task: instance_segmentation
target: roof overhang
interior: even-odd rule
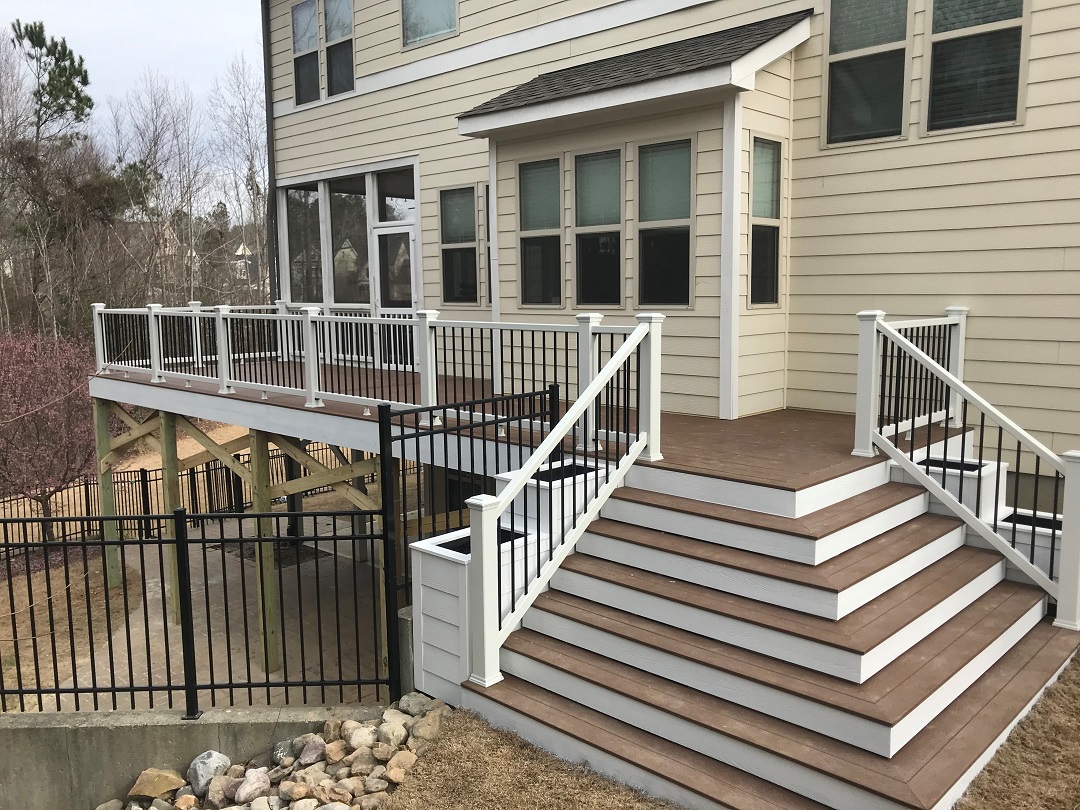
[[[735,91],[754,90],[757,72],[793,50],[811,36],[811,17],[807,17],[748,53],[730,62],[713,67],[559,99],[511,109],[461,116],[458,121],[458,134],[470,137],[489,137],[503,131],[651,102],[710,91]]]

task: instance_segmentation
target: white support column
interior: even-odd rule
[[[95,347],[95,356],[97,373],[107,373],[105,368],[106,364],[106,354],[103,319],[105,307],[105,303],[94,303],[92,306],[92,317]]]
[[[418,310],[416,314],[415,339],[417,366],[420,376],[420,406],[425,407],[432,407],[437,404],[438,392],[435,350],[435,324],[440,314],[435,310]],[[447,373],[456,375],[456,368],[450,368]]]
[[[1062,458],[1065,463],[1065,478],[1063,504],[1063,522],[1060,543],[1057,613],[1054,626],[1075,631],[1080,630],[1080,451],[1073,450],[1063,454]],[[1036,542],[1033,533],[1032,542]]]
[[[500,615],[498,527],[498,499],[490,495],[479,495],[468,499],[466,503],[470,510],[471,557],[468,566],[468,613],[470,648],[470,681],[485,687],[493,685],[503,679],[500,669],[498,636]]]
[[[323,403],[317,396],[319,383],[320,361],[320,350],[314,317],[320,314],[319,307],[313,306],[302,307],[301,339],[306,397],[305,407],[313,408],[322,407]]]
[[[640,411],[638,415],[639,430],[644,428],[648,436],[648,442],[640,457],[644,461],[660,461],[663,457],[661,451],[661,377],[662,363],[661,340],[662,324],[665,319],[663,314],[649,313],[636,316],[637,322],[649,324],[649,333],[642,344],[640,358],[641,365],[638,371],[638,384],[640,392]]]
[[[162,349],[160,339],[158,314],[162,308],[160,304],[149,304],[147,308],[148,326],[148,342],[150,358],[151,383],[163,383],[164,379],[161,374],[162,366]]]
[[[598,372],[596,350],[595,327],[600,325],[604,315],[595,312],[576,315],[578,327],[577,357],[578,387],[574,399],[578,399],[595,378]],[[595,407],[590,407],[583,415],[579,424],[580,438],[580,448],[590,452],[596,448],[595,435],[597,431]]]
[[[194,357],[194,368],[204,368],[201,325],[199,314],[202,308],[201,301],[188,301],[188,307],[192,313],[191,323],[192,343],[192,349]]]
[[[879,377],[878,322],[884,319],[885,313],[879,310],[858,312],[859,328],[859,342],[857,370],[856,420],[853,456],[874,457],[876,452],[872,437],[877,421],[877,400],[875,394]]]
[[[230,384],[231,357],[229,331],[228,324],[225,317],[231,309],[226,305],[215,306],[215,327],[217,347],[217,356],[219,387],[218,394],[231,394],[235,391]]]
[[[290,326],[290,322],[284,319],[291,314],[290,313],[287,300],[279,299],[275,301],[278,314],[284,318],[279,324],[279,360],[282,362],[289,362],[294,356],[294,347],[293,332]]]
[[[950,342],[949,353],[950,361],[948,371],[960,381],[964,381],[964,374],[967,319],[969,308],[964,306],[951,306],[946,309],[946,316],[958,318],[958,324],[950,330]],[[949,423],[950,427],[960,427],[960,396],[958,392],[953,392],[950,398],[949,409],[950,419]]]
[[[724,105],[722,166],[720,288],[720,345],[719,416],[723,419],[736,419],[739,415],[739,325],[742,240],[742,216],[743,110],[741,93],[736,92]]]

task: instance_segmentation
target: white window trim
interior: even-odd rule
[[[625,211],[627,202],[627,154],[624,144],[565,153],[568,168],[569,220],[567,227],[571,270],[570,275],[573,295],[571,308],[575,310],[587,310],[614,311],[626,309],[626,266],[627,248]],[[577,191],[576,160],[581,156],[609,153],[614,151],[619,155],[620,217],[618,223],[589,226],[577,226]],[[619,263],[620,271],[619,279],[620,283],[619,304],[583,304],[578,300],[580,273],[581,269],[578,265],[577,238],[579,234],[602,234],[617,233],[620,249]]]
[[[915,0],[908,0],[905,40],[834,54],[830,54],[831,14],[831,1],[825,4],[822,40],[821,108],[819,137],[821,149],[847,148],[864,145],[904,141],[909,139],[911,102],[913,78],[913,59],[915,35]],[[828,129],[830,86],[830,65],[835,62],[842,62],[860,57],[900,50],[904,50],[904,67],[901,130],[898,135],[830,143],[828,139]]]
[[[351,0],[353,20],[353,27],[349,34],[331,41],[327,39],[325,8],[325,0],[316,0],[316,46],[302,53],[292,52],[291,60],[293,83],[291,103],[294,109],[308,110],[318,105],[356,95],[357,78],[356,73],[355,0]],[[352,41],[353,90],[329,96],[329,64],[326,51],[330,47],[348,40]],[[317,52],[319,65],[319,98],[300,104],[296,102],[297,89],[295,63],[298,58]],[[293,8],[307,0],[297,0],[289,5],[290,52],[292,50],[292,38]]]
[[[934,137],[985,130],[1020,127],[1026,123],[1026,103],[1028,79],[1031,5],[1031,0],[1024,0],[1021,17],[935,34],[933,30],[934,0],[928,0],[925,14],[924,41],[926,45],[923,56],[924,69],[920,84],[922,97],[926,102],[920,106],[919,137]],[[1011,120],[962,126],[935,130],[929,130],[929,114],[930,92],[933,69],[933,45],[938,42],[982,34],[1019,27],[1021,39],[1016,118]]]
[[[540,156],[515,161],[514,170],[515,196],[517,203],[515,216],[517,220],[515,229],[517,237],[515,248],[517,256],[518,289],[517,293],[518,307],[524,310],[561,310],[567,308],[565,260],[566,243],[565,228],[565,201],[563,197],[565,185],[564,174],[566,170],[564,154]],[[522,226],[521,167],[525,165],[556,161],[559,168],[559,199],[560,224],[557,228],[551,229],[525,230]],[[546,304],[524,303],[524,260],[522,248],[523,240],[529,238],[550,237],[555,235],[560,241],[560,302],[556,304]]]
[[[633,309],[640,311],[680,313],[694,310],[696,306],[696,253],[695,249],[697,230],[697,184],[698,146],[696,132],[682,135],[673,135],[632,142],[627,145],[628,150],[633,150],[635,188],[633,218],[634,223],[632,231],[635,245],[633,271]],[[642,195],[641,185],[640,148],[652,145],[680,142],[688,140],[690,152],[690,215],[687,219],[641,222],[640,207]],[[641,231],[689,227],[690,252],[689,281],[688,304],[662,305],[641,302],[642,266]]]
[[[484,215],[482,196],[484,192],[484,183],[444,186],[437,189],[436,194],[438,202],[437,211],[437,229],[438,239],[440,304],[448,308],[464,308],[479,309],[484,307],[485,295],[484,275],[486,270],[486,239],[482,236],[486,231],[486,221]],[[476,253],[477,294],[475,302],[447,302],[445,295],[445,279],[443,261],[443,250],[466,249],[471,247]],[[475,234],[472,242],[447,243],[443,241],[442,222],[442,193],[449,191],[457,191],[463,189],[472,189],[473,195]]]
[[[754,130],[749,130],[749,159],[748,164],[749,200],[747,242],[747,270],[746,309],[751,311],[784,309],[786,252],[784,246],[786,231],[784,224],[786,209],[786,203],[784,191],[787,178],[788,147],[786,138]],[[764,225],[776,227],[778,232],[777,288],[777,302],[751,303],[753,256],[753,225]],[[759,139],[779,144],[780,148],[778,199],[779,207],[777,219],[754,216],[754,139]]]
[[[438,42],[447,40],[459,36],[461,27],[460,4],[459,0],[454,0],[454,29],[415,40],[411,42],[406,42],[404,27],[404,5],[407,0],[398,0],[398,29],[399,35],[398,40],[401,44],[403,51],[411,51]]]

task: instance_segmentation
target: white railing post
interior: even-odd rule
[[[950,339],[949,354],[949,372],[960,381],[964,381],[965,350],[966,340],[966,324],[969,308],[964,306],[951,306],[946,309],[946,315],[957,319],[958,323],[949,330]],[[960,393],[953,391],[948,404],[950,418],[949,427],[960,427]]]
[[[95,346],[95,357],[97,369],[97,373],[107,373],[106,368],[106,355],[103,320],[105,307],[105,303],[94,303],[92,306],[92,315]]]
[[[648,313],[635,316],[637,321],[649,325],[649,332],[642,343],[638,373],[638,385],[640,393],[640,411],[638,415],[638,430],[644,429],[647,433],[648,441],[640,457],[643,461],[660,461],[663,457],[661,453],[661,372],[662,363],[661,344],[662,323],[665,319],[664,314]]]
[[[279,359],[282,363],[293,357],[293,341],[289,321],[284,319],[290,314],[288,306],[288,302],[282,299],[274,301],[279,315],[283,316],[283,320],[279,321]]]
[[[602,321],[603,315],[595,312],[576,315],[578,326],[577,358],[578,372],[578,388],[575,398],[579,398],[597,375],[598,370],[596,348],[595,329]],[[598,430],[595,419],[596,409],[594,404],[584,414],[580,423],[581,439],[580,449],[591,451],[596,449],[595,436]]]
[[[314,317],[319,315],[320,309],[315,306],[302,307],[302,350],[306,397],[305,406],[311,408],[321,407],[323,403],[317,396],[319,383],[320,361],[320,350]]]
[[[192,313],[191,323],[192,341],[192,349],[194,357],[194,368],[204,368],[204,361],[202,347],[202,338],[200,324],[200,320],[198,316],[202,309],[201,301],[188,301],[188,307]]]
[[[856,417],[854,448],[851,455],[863,457],[872,457],[877,454],[873,441],[873,433],[877,420],[877,400],[875,395],[880,371],[878,328],[878,322],[884,320],[885,312],[878,310],[870,310],[858,312],[859,328],[859,342],[857,368]]]
[[[420,407],[433,407],[438,404],[438,386],[435,350],[435,325],[440,313],[435,310],[420,310],[416,312],[415,339],[417,372],[420,376]],[[457,372],[454,368],[446,370],[448,374],[455,376]]]
[[[227,321],[225,316],[229,313],[230,307],[226,305],[215,306],[215,326],[217,349],[217,363],[220,394],[231,394],[235,391],[230,385],[231,355],[229,330]]]
[[[148,342],[150,358],[151,383],[163,383],[164,379],[161,374],[162,366],[162,349],[160,339],[158,314],[162,308],[160,304],[149,304],[147,308],[148,326]]]
[[[499,632],[500,602],[498,567],[500,563],[498,537],[499,499],[490,495],[479,495],[468,499],[466,503],[470,510],[470,532],[471,554],[467,573],[470,670],[470,681],[486,687],[501,681]]]
[[[1060,536],[1060,544],[1057,611],[1055,626],[1075,631],[1080,630],[1080,451],[1073,450],[1062,454],[1065,470],[1062,529]],[[1033,531],[1032,544],[1036,539]]]

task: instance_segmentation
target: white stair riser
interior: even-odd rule
[[[925,492],[820,539],[813,539],[676,511],[616,498],[609,500],[602,510],[602,516],[623,522],[811,565],[817,565],[874,537],[898,526],[926,512],[929,496]]]
[[[841,592],[831,591],[702,561],[588,532],[579,541],[578,550],[589,555],[660,574],[691,583],[821,617],[837,620],[870,601],[963,545],[963,530],[958,527],[952,531],[916,550],[908,556]]]
[[[563,569],[555,573],[551,584],[553,588],[672,626],[691,630],[708,637],[856,683],[864,682],[939,627],[1004,578],[1004,565],[1002,561],[866,653],[862,654],[755,624],[738,618],[722,615]]]
[[[626,486],[717,504],[738,507],[773,515],[794,518],[801,517],[888,482],[889,478],[888,465],[883,462],[805,489],[796,491],[751,484],[638,464],[631,469],[626,478]]]
[[[699,752],[838,810],[899,810],[902,805],[858,788],[822,772],[685,719],[540,662],[504,649],[501,658],[504,670],[550,691],[680,745]]]
[[[635,787],[648,795],[671,801],[693,810],[727,810],[724,807],[672,782],[606,752],[593,747],[571,736],[469,690],[462,690],[462,705],[486,718],[492,725],[510,730],[532,743],[567,761],[580,763],[621,783]]]

